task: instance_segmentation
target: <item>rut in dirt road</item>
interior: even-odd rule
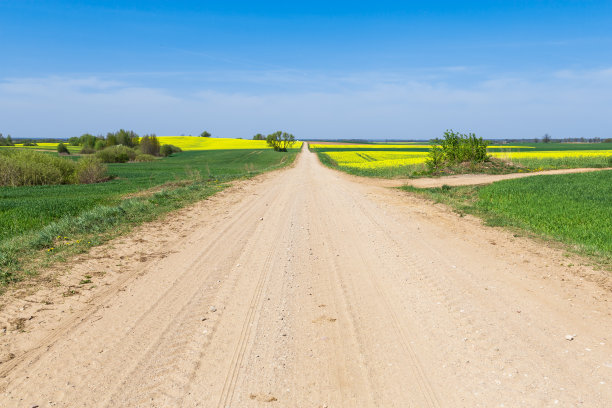
[[[131,407],[250,407],[418,407],[567,406],[604,407],[612,405],[612,323],[609,292],[592,283],[569,274],[559,263],[561,253],[466,220],[396,191],[357,182],[325,167],[305,148],[294,167],[247,186],[233,202],[219,202],[215,219],[188,232],[182,241],[172,243],[173,254],[146,265],[138,277],[77,311],[70,325],[61,325],[28,353],[18,357],[4,376],[0,406]],[[565,334],[577,334],[573,341],[565,340]]]

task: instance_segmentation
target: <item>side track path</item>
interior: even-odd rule
[[[446,176],[431,178],[426,177],[413,179],[385,179],[371,178],[356,176],[350,176],[353,180],[372,185],[377,185],[383,187],[399,187],[407,185],[419,188],[431,188],[442,187],[443,185],[454,186],[481,185],[490,184],[498,181],[544,175],[552,175],[582,173],[608,170],[612,170],[612,168],[573,168],[571,169],[565,169],[547,170],[535,172],[525,173],[493,174],[465,174]]]
[[[25,324],[25,333],[8,333],[11,342],[30,340],[28,349],[0,365],[0,406],[13,407],[402,407],[491,407],[496,406],[607,407],[612,406],[612,298],[605,275],[586,266],[567,266],[573,261],[557,251],[485,226],[471,217],[461,218],[440,207],[400,192],[356,182],[321,165],[305,148],[292,169],[275,173],[217,200],[214,212],[187,220],[181,229],[172,224],[171,240],[157,249],[165,254],[140,263],[128,255],[121,267],[128,271],[96,296],[58,317],[46,311],[46,325]],[[78,267],[100,268],[111,261],[102,257]],[[164,225],[140,239],[164,235]]]

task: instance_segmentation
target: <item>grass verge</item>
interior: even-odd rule
[[[162,215],[208,197],[226,187],[229,181],[253,176],[292,164],[297,154],[297,149],[288,153],[254,150],[188,152],[170,158],[150,163],[134,163],[109,166],[109,171],[115,175],[114,181],[92,185],[71,185],[0,188],[0,291],[10,284],[36,274],[38,270],[65,259],[72,254],[87,251],[89,247],[101,244],[143,222],[154,220]]]
[[[528,231],[538,236],[562,242],[582,254],[591,256],[608,265],[612,264],[612,170],[599,172],[559,175],[535,176],[526,178],[502,181],[483,186],[468,186],[422,189],[406,186],[402,189],[450,206],[460,213],[469,213],[483,218],[488,225],[514,228]]]

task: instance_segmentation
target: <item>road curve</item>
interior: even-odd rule
[[[356,182],[321,165],[314,154],[304,149],[293,167],[251,184],[218,202],[213,216],[174,228],[183,232],[181,238],[157,246],[165,255],[133,268],[133,279],[113,283],[69,316],[57,316],[57,325],[36,338],[36,327],[26,326],[35,342],[22,354],[4,365],[0,406],[13,407],[427,407],[495,407],[499,406],[612,407],[612,298],[587,266],[573,267],[561,252],[502,231],[484,227],[475,219],[464,218],[400,192]],[[104,257],[95,261],[99,267],[112,262]],[[138,261],[128,256],[124,268]],[[163,225],[150,234],[165,234]]]

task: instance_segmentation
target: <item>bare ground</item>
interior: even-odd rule
[[[485,227],[474,217],[460,217],[445,208],[397,191],[359,182],[320,165],[315,155],[305,149],[293,168],[245,181],[162,222],[151,224],[75,260],[69,269],[54,271],[50,285],[31,294],[13,294],[2,309],[0,407],[250,407],[461,407],[524,406],[607,407],[612,405],[612,301],[609,276],[560,251],[501,230]],[[85,275],[92,276],[92,284],[79,284]]]

